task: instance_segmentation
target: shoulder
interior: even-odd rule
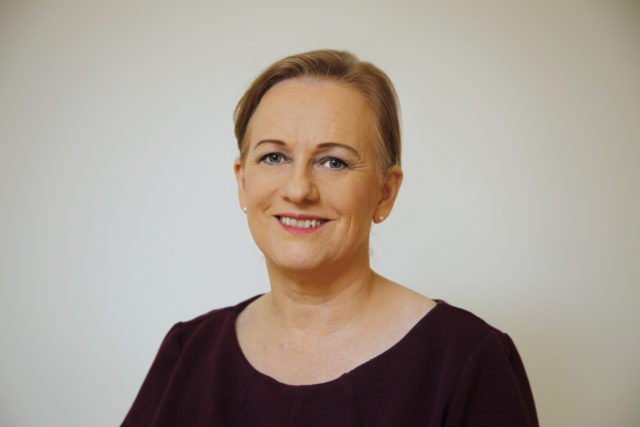
[[[250,303],[260,296],[255,296],[235,305],[215,309],[191,319],[174,324],[167,334],[162,345],[164,346],[171,343],[182,348],[187,345],[191,344],[195,341],[206,340],[210,342],[216,338],[225,335],[235,334],[235,320],[240,312]]]
[[[433,425],[506,425],[535,426],[535,407],[524,368],[513,343],[507,335],[470,311],[452,305],[437,299],[437,305],[428,312],[396,346],[354,371],[349,378],[364,400],[375,403],[361,410],[372,420],[379,416],[375,409],[389,403],[388,390],[393,389],[398,403],[404,408],[407,402],[417,408],[423,408],[425,400],[430,402],[427,409],[420,409],[421,419],[430,418]],[[406,425],[396,421],[388,425]]]
[[[219,384],[220,378],[216,376],[221,370],[212,370],[211,366],[223,366],[227,369],[234,369],[241,361],[240,355],[234,350],[235,334],[235,320],[238,313],[257,296],[236,305],[213,310],[187,321],[176,323],[166,335],[161,345],[133,404],[122,426],[132,426],[149,425],[149,422],[157,417],[171,417],[184,415],[174,404],[187,396],[194,408],[198,406],[194,401],[210,398],[199,388],[195,391],[191,385],[211,384]],[[184,422],[166,422],[166,425],[184,425]],[[211,402],[206,402],[199,407],[205,407]],[[243,371],[236,369],[241,375]]]
[[[538,426],[534,401],[526,371],[515,345],[508,335],[469,311],[438,300],[438,305],[432,311],[433,317],[430,324],[430,333],[426,334],[423,344],[432,357],[428,359],[430,364],[436,361],[437,375],[448,380],[439,384],[440,390],[446,390],[448,404],[447,425],[503,425]]]
[[[451,383],[453,392],[448,417],[451,425],[464,424],[464,420],[474,420],[473,425],[510,425],[537,426],[538,422],[533,397],[527,375],[519,354],[510,336],[492,326],[471,312],[439,301],[439,327],[443,330],[441,343],[449,360],[454,360],[455,369],[451,373],[455,381]]]
[[[437,305],[433,311],[434,317],[430,320],[440,328],[445,329],[449,336],[456,336],[473,341],[477,341],[482,339],[489,335],[502,334],[504,333],[488,323],[481,317],[467,310],[448,303],[444,300],[436,299]]]
[[[515,350],[515,346],[509,336],[477,315],[465,309],[450,304],[442,300],[436,300],[437,304],[421,321],[417,326],[416,337],[420,344],[422,349],[432,356],[438,353],[449,362],[462,366],[467,363],[469,358],[491,354],[500,355],[510,357]]]

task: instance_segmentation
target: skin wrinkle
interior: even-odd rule
[[[344,149],[356,155],[359,161],[361,160],[361,156],[359,152],[353,147],[348,145],[335,142],[323,142],[317,144],[316,148],[318,152],[330,152],[331,149]],[[286,150],[287,144],[286,142],[276,139],[264,139],[258,142],[253,150],[257,150],[260,145],[265,144],[274,144],[281,147]]]
[[[392,166],[386,165],[384,144],[382,136],[372,108],[368,101],[366,101],[366,107],[371,113],[372,121],[367,127],[368,131],[362,134],[370,134],[371,142],[374,148],[374,162],[379,174],[380,182],[382,182],[385,174]],[[254,112],[247,125],[243,141],[240,158],[244,162],[251,147],[253,122],[256,115]],[[323,79],[309,76],[281,81],[273,87],[293,81],[316,83],[319,84],[335,84],[351,88],[357,90],[349,85],[337,82],[330,79]],[[329,126],[338,125],[344,118],[340,118],[336,121],[330,121]],[[352,133],[351,127],[347,125],[342,129],[348,133]],[[280,118],[275,115],[271,119],[276,123],[280,123]],[[348,111],[345,115],[345,117],[356,115],[353,111]],[[315,118],[321,120],[327,116],[317,115]],[[301,102],[292,102],[293,105],[301,106]]]
[[[432,306],[433,302],[374,273],[369,266],[369,236],[372,223],[378,216],[388,217],[402,180],[402,170],[396,165],[382,176],[377,166],[375,144],[371,132],[375,117],[365,97],[356,88],[335,82],[296,80],[280,82],[266,93],[251,118],[245,156],[237,159],[234,168],[238,182],[239,199],[242,207],[247,206],[246,217],[254,240],[264,255],[272,291],[250,303],[239,315],[236,324],[238,339],[247,359],[260,371],[272,374],[274,378],[293,384],[320,382],[341,374],[382,352],[400,339]],[[309,234],[292,234],[283,227],[277,216],[306,214],[330,220],[319,229]],[[329,156],[345,162],[349,166],[332,169],[325,162]],[[357,153],[335,144],[342,144],[353,148]],[[265,157],[271,153],[279,153],[282,157]]]
[[[335,185],[342,184],[341,178],[331,176],[343,174],[330,171],[320,171],[314,168],[309,168],[311,172],[305,173],[305,163],[310,163],[310,157],[305,157],[308,144],[314,142],[311,138],[322,135],[334,137],[321,139],[321,141],[331,140],[353,145],[361,155],[362,159],[345,172],[354,176],[348,182],[352,182],[358,187],[362,186],[362,190],[352,191],[348,196],[357,198],[353,201],[353,206],[371,206],[364,214],[367,219],[364,225],[359,219],[357,226],[353,215],[347,216],[342,226],[342,235],[340,239],[333,239],[323,244],[333,245],[326,253],[339,252],[339,247],[349,235],[354,242],[353,249],[367,259],[364,263],[368,269],[368,234],[375,207],[373,200],[381,198],[383,193],[377,189],[371,196],[371,184],[365,184],[375,172],[372,144],[369,138],[357,138],[367,134],[373,120],[373,115],[366,101],[356,89],[330,83],[340,89],[339,95],[345,92],[349,93],[346,104],[337,112],[329,110],[322,110],[322,114],[315,113],[316,107],[315,103],[306,106],[301,102],[292,102],[290,97],[273,99],[274,89],[291,87],[292,82],[283,82],[273,88],[266,94],[251,120],[251,133],[259,131],[269,139],[292,141],[289,151],[294,153],[292,163],[294,170],[291,180],[285,186],[295,186],[295,181],[302,182],[304,186],[315,185],[317,181],[322,179],[327,186],[326,197],[341,189],[332,189],[332,182],[338,180]],[[280,166],[258,165],[255,170],[266,169],[266,175],[259,180],[269,179],[271,174],[277,175],[286,171],[270,172]],[[254,159],[253,150],[258,153],[257,158],[267,152],[250,140],[248,156]],[[261,199],[278,199],[275,193],[279,190],[274,187],[261,196]],[[331,205],[323,202],[321,193],[317,204],[331,211]],[[306,94],[293,93],[293,97],[301,97],[306,103]],[[340,217],[339,213],[332,215],[322,213],[321,217]],[[353,258],[354,253],[344,253],[340,255]],[[247,194],[253,190],[247,183]],[[313,86],[327,86],[316,82]],[[326,101],[334,108],[334,101]],[[323,275],[321,270],[313,273]],[[266,102],[270,108],[263,108]],[[332,264],[341,263],[339,259]],[[352,119],[350,126],[347,119]],[[258,122],[260,129],[255,129]],[[354,265],[363,264],[357,261]],[[319,122],[312,120],[318,118]],[[280,212],[269,212],[275,214]]]
[[[305,318],[312,322],[318,322],[322,327],[317,334],[325,339],[334,337],[333,338],[345,335],[350,325],[356,324],[363,316],[364,312],[355,313],[352,317],[346,319],[342,318],[332,318],[333,309],[340,305],[346,307],[352,304],[355,299],[368,299],[371,295],[371,289],[368,287],[360,287],[352,294],[348,298],[337,301],[332,297],[335,295],[325,295],[325,304],[320,304],[316,301],[305,303],[304,299],[305,295],[298,293],[292,297],[297,300],[303,299],[300,303],[300,317]],[[274,322],[273,327],[280,327],[277,323],[284,326],[290,336],[304,339],[309,333],[309,328],[302,326],[300,322],[291,323],[288,319],[299,316],[292,316],[293,313],[284,306],[280,305],[277,301],[273,301],[275,312],[279,317],[280,322]]]

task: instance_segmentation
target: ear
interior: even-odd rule
[[[399,191],[403,178],[403,172],[399,165],[390,167],[386,172],[382,182],[382,191],[381,198],[376,209],[373,220],[376,224],[386,219],[390,214]],[[380,217],[384,218],[381,221]]]
[[[246,183],[244,163],[241,158],[237,158],[234,162],[234,172],[236,179],[238,187],[238,196],[240,204],[242,210],[246,205]]]

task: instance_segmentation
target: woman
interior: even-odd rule
[[[510,338],[468,312],[418,294],[371,271],[369,260],[369,236],[372,223],[379,223],[389,216],[404,175],[400,167],[400,136],[396,94],[385,73],[345,52],[324,50],[295,55],[276,62],[255,80],[236,107],[235,128],[240,154],[234,165],[241,209],[246,213],[251,233],[265,258],[272,291],[174,326],[167,335],[123,426],[535,426],[537,421],[533,399],[523,365]]]

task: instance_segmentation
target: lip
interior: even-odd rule
[[[329,219],[319,216],[307,214],[285,213],[280,213],[275,215],[275,217],[287,217],[297,219],[308,219],[310,220],[315,219],[328,220]]]
[[[293,234],[308,234],[313,233],[325,227],[331,221],[325,218],[317,216],[306,214],[302,214],[284,213],[282,214],[274,215],[274,219],[278,222],[277,223],[287,231]],[[321,224],[313,228],[307,228],[295,227],[287,225],[281,222],[279,218],[283,216],[296,219],[305,220],[321,219],[325,221]]]

